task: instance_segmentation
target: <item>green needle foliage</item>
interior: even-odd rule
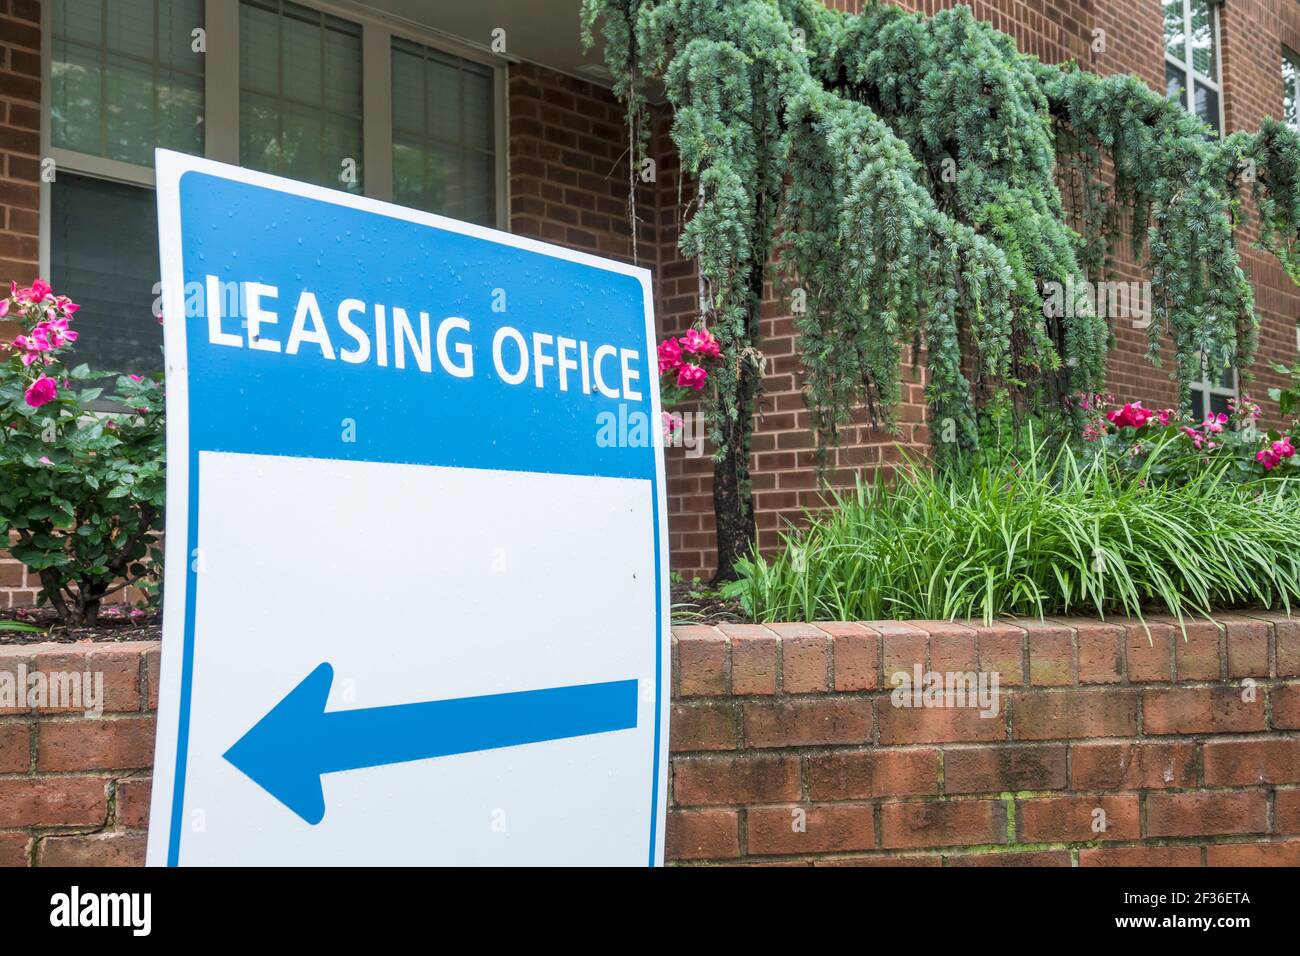
[[[748,451],[763,366],[757,316],[768,261],[779,261],[799,333],[807,398],[821,447],[831,445],[859,407],[890,427],[906,346],[926,349],[938,453],[976,445],[980,409],[1018,407],[1070,411],[1067,395],[1100,389],[1112,336],[1106,318],[1085,307],[1053,308],[1050,290],[1106,280],[1116,241],[1126,237],[1153,279],[1149,357],[1158,364],[1161,344],[1171,343],[1184,406],[1203,363],[1250,365],[1259,323],[1235,243],[1243,190],[1250,190],[1261,216],[1261,241],[1300,282],[1300,137],[1279,122],[1220,141],[1199,119],[1132,76],[1098,77],[1069,64],[1051,67],[1018,52],[1013,40],[959,7],[928,17],[872,1],[856,16],[829,10],[818,0],[583,0],[583,32],[589,43],[600,23],[606,57],[638,148],[647,146],[647,83],[659,82],[674,116],[671,131],[685,174],[696,181],[679,247],[696,261],[702,288],[700,321],[714,330],[728,359],[705,396],[718,461],[730,470],[714,473],[723,577],[728,563],[727,515],[749,516]]]
[[[1216,609],[1258,606],[1288,609],[1300,599],[1300,519],[1294,478],[1244,485],[1231,481],[1223,468],[1207,470],[1181,486],[1153,480],[1160,452],[1149,457],[1144,473],[1130,477],[1102,458],[1079,464],[1067,448],[1051,459],[1033,444],[1028,456],[992,461],[982,458],[959,474],[915,467],[904,470],[894,485],[861,484],[805,530],[788,535],[783,552],[770,561],[758,556],[740,563],[741,578],[724,589],[756,620],[992,619],[1005,615],[1040,617],[1057,613],[1210,615]]]

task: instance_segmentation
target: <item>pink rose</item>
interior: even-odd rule
[[[680,340],[681,346],[686,352],[712,358],[720,357],[721,353],[719,343],[710,331],[691,328]]]
[[[659,344],[657,352],[659,370],[661,374],[679,369],[682,363],[682,354],[681,349],[676,338],[669,337]]]
[[[56,398],[58,391],[56,381],[42,374],[26,391],[24,396],[27,404],[34,408],[39,408]]]
[[[687,364],[678,369],[677,384],[682,387],[687,387],[698,392],[703,389],[708,377],[708,371],[701,367]]]
[[[1107,419],[1118,427],[1131,427],[1137,429],[1144,427],[1156,414],[1143,408],[1141,402],[1127,403],[1120,409],[1107,414]]]

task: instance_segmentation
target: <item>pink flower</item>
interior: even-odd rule
[[[127,376],[131,381],[139,383],[143,381],[143,376],[135,374],[130,374]]]
[[[33,283],[29,291],[30,301],[37,302],[42,302],[46,296],[50,295],[52,290],[49,284],[38,278]]]
[[[38,329],[42,330],[53,350],[75,342],[79,334],[69,329],[67,319],[59,318],[53,318],[45,322],[39,323],[33,330],[33,334]]]
[[[1173,409],[1165,409],[1158,412],[1157,419],[1160,425],[1166,427],[1170,425],[1174,419],[1175,413]]]
[[[692,390],[699,391],[703,389],[708,377],[708,371],[702,367],[686,364],[678,370],[677,382],[678,386],[691,388]]]
[[[679,369],[682,364],[682,351],[676,338],[671,337],[664,340],[659,344],[657,352],[659,369],[661,374]]]
[[[27,404],[34,408],[39,408],[56,398],[58,391],[56,381],[42,374],[26,391],[24,396]]]
[[[46,456],[42,456],[38,461],[39,463],[47,465],[53,465],[52,461]]]
[[[1273,442],[1270,448],[1272,454],[1280,460],[1288,459],[1295,456],[1296,450],[1290,438],[1285,436],[1277,441]]]
[[[662,412],[662,425],[665,438],[669,437],[683,427],[683,419],[679,413],[671,412]]]
[[[1279,458],[1271,450],[1263,449],[1258,452],[1256,456],[1256,460],[1263,465],[1266,471],[1270,471],[1279,464]]]
[[[1131,427],[1137,429],[1144,427],[1156,414],[1143,408],[1141,402],[1125,403],[1122,409],[1116,410],[1107,414],[1107,419],[1118,427]]]
[[[717,358],[721,356],[720,346],[716,339],[710,331],[692,328],[679,340],[682,347],[686,352],[712,358]]]
[[[9,308],[9,299],[0,300],[0,317],[3,317],[8,314]]]

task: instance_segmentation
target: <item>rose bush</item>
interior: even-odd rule
[[[1229,413],[1210,414],[1201,422],[1181,420],[1173,409],[1152,410],[1144,408],[1141,402],[1131,402],[1115,407],[1111,396],[1087,395],[1078,397],[1079,407],[1091,417],[1083,429],[1083,458],[1108,458],[1129,474],[1142,473],[1146,480],[1185,482],[1207,469],[1222,470],[1224,477],[1240,483],[1269,478],[1290,479],[1300,477],[1300,459],[1296,455],[1294,428],[1290,434],[1259,429],[1260,407],[1248,399],[1229,401]]]
[[[720,344],[711,331],[691,327],[684,335],[665,338],[658,346],[657,355],[663,413],[663,425],[665,437],[671,436],[681,425],[681,415],[671,410],[683,403],[698,398],[708,382],[710,372],[722,359]]]
[[[95,624],[102,600],[132,584],[155,592],[161,563],[159,541],[164,505],[164,414],[161,379],[92,371],[84,364],[68,369],[64,359],[79,334],[69,327],[79,307],[38,279],[28,289],[11,282],[8,295],[0,303],[0,318],[18,323],[21,332],[9,343],[0,343],[0,543],[8,539],[10,552],[42,582],[38,600],[53,606],[63,624]],[[101,400],[114,410],[96,410],[92,404]]]

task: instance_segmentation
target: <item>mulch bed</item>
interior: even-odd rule
[[[748,619],[737,601],[724,598],[715,591],[696,583],[677,582],[671,586],[672,620],[673,625],[739,623],[747,623]]]
[[[0,621],[15,621],[45,628],[42,632],[11,631],[0,628],[0,645],[18,645],[48,643],[84,643],[140,641],[155,641],[161,638],[161,615],[155,611],[143,611],[118,605],[109,605],[101,608],[98,621],[94,627],[70,627],[60,624],[54,609],[43,607],[21,607],[0,611]]]
[[[45,628],[43,632],[10,631],[0,628],[0,645],[18,645],[48,643],[105,643],[135,641],[156,641],[162,638],[161,613],[154,611],[143,611],[118,605],[108,605],[101,609],[97,624],[92,627],[71,627],[60,624],[53,609],[46,607],[24,607],[0,610],[0,621],[16,621]],[[672,587],[672,623],[681,625],[696,624],[744,623],[747,619],[737,602],[723,598],[715,591],[696,583],[675,583]]]

